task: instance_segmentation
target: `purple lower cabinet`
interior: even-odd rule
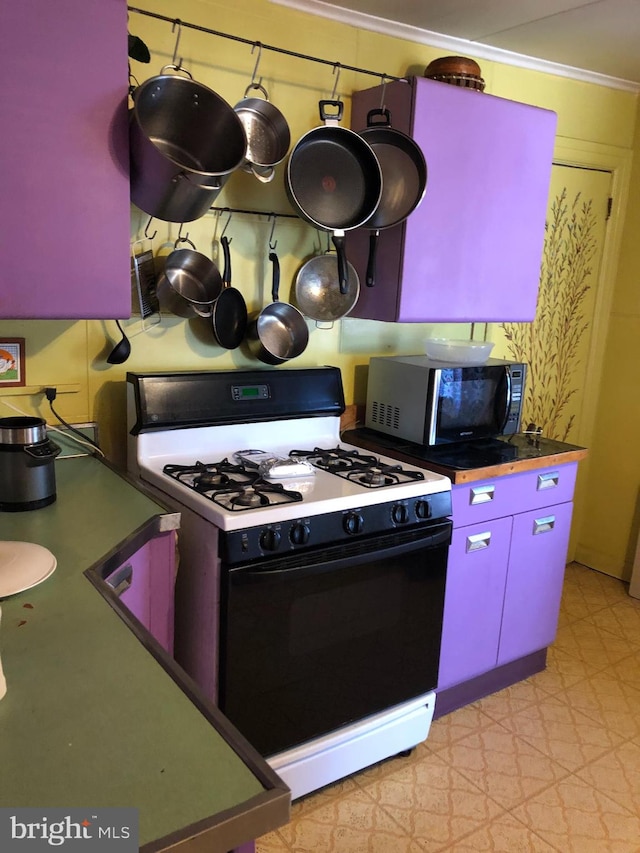
[[[573,503],[564,503],[514,516],[512,543],[504,602],[498,664],[507,663],[535,650],[545,648],[555,640],[569,539]]]
[[[108,580],[116,587],[121,584],[122,591],[118,590],[120,599],[130,612],[137,618],[168,653],[173,657],[174,635],[174,593],[176,570],[176,532],[171,530],[154,537],[137,551],[109,576]]]
[[[492,669],[497,666],[503,605],[512,529],[512,517],[507,517],[480,524],[454,529],[449,553],[438,688],[442,690]]]

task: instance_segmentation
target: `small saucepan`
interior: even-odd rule
[[[195,249],[195,245],[185,237],[174,244],[174,250],[166,258],[163,272],[159,278],[156,292],[161,309],[181,317],[189,319],[199,316],[210,317],[213,305],[220,295],[222,288],[222,277],[215,263],[209,258]],[[192,249],[177,249],[178,242],[188,242]]]
[[[259,83],[252,83],[247,88],[241,101],[235,105],[234,109],[244,128],[247,140],[247,149],[242,169],[252,174],[260,181],[264,183],[270,182],[275,177],[275,168],[287,155],[290,144],[290,129],[282,112],[270,102],[266,89]],[[264,97],[249,97],[252,89],[258,90]]]
[[[272,251],[268,256],[273,265],[272,292],[273,301],[250,319],[248,329],[247,340],[254,355],[262,362],[271,365],[278,365],[297,357],[303,353],[307,346],[309,338],[309,330],[302,313],[292,305],[278,301],[279,297],[280,268],[277,255]]]
[[[380,230],[395,226],[403,222],[420,204],[425,194],[427,179],[427,167],[424,155],[419,145],[409,136],[391,126],[391,116],[389,110],[381,108],[369,111],[367,118],[367,128],[359,132],[361,137],[366,140],[376,154],[381,167],[383,178],[383,187],[380,202],[375,212],[366,224],[366,229],[372,229],[370,237],[368,263],[365,282],[369,288],[375,285],[375,265],[378,235]]]
[[[330,100],[319,102],[321,119],[325,124],[308,132],[299,139],[291,152],[287,165],[285,187],[290,201],[300,217],[321,230],[332,232],[332,240],[337,252],[339,287],[344,294],[349,288],[345,245],[345,231],[365,225],[375,213],[381,198],[383,181],[381,168],[375,153],[363,136],[339,125],[343,110],[342,102]]]

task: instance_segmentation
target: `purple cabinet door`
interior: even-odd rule
[[[512,518],[507,517],[480,524],[454,529],[449,553],[438,688],[443,689],[493,669],[497,663],[503,603],[512,526]]]
[[[548,646],[555,639],[567,554],[573,503],[563,503],[514,516],[512,542],[505,596],[498,664],[503,664]]]
[[[176,531],[168,531],[153,538],[143,546],[110,575],[108,579],[112,586],[122,585],[117,590],[120,599],[134,616],[141,622],[169,654],[173,655],[174,639],[174,593],[176,569]]]
[[[129,243],[130,212],[127,125],[127,8],[125,0],[33,0],[3,4],[0,43],[6,77],[0,92],[0,116],[3,150],[2,191],[0,202],[0,238],[3,262],[0,313],[1,318],[127,318],[131,311]]]
[[[373,288],[363,287],[352,317],[413,322],[533,321],[535,313],[544,235],[544,229],[557,117],[552,111],[427,79],[415,78],[413,88],[399,81],[386,85],[385,98],[394,127],[411,135],[422,149],[427,163],[428,177],[425,198],[404,224],[379,232],[377,283]],[[357,130],[367,125],[367,111],[380,105],[381,87],[354,94],[351,127]],[[368,233],[361,230],[348,234],[347,253],[362,280],[365,272],[368,249]]]

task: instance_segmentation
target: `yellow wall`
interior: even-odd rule
[[[56,406],[62,417],[73,422],[98,420],[104,448],[115,463],[124,464],[124,378],[126,370],[223,369],[256,365],[244,351],[225,352],[216,345],[207,322],[164,317],[160,325],[146,329],[135,315],[124,323],[133,345],[132,358],[123,366],[107,365],[106,356],[119,336],[114,322],[0,321],[0,335],[25,337],[27,350],[27,384],[32,391],[51,384],[62,390]],[[142,0],[137,7],[230,34],[329,60],[399,76],[421,72],[443,50],[354,28],[259,0],[237,0],[232,4],[195,0]],[[488,93],[553,109],[558,112],[558,139],[565,147],[575,145],[599,146],[624,154],[634,149],[637,96],[628,92],[480,60]],[[424,337],[433,332],[467,337],[472,328],[380,323],[346,318],[329,330],[312,328],[309,347],[293,365],[336,364],[342,368],[347,402],[364,402],[364,368],[371,354],[420,352]],[[291,127],[292,143],[319,123],[317,101],[330,96],[335,80],[331,67],[264,50],[258,71],[273,103],[283,111]],[[195,79],[213,88],[232,105],[244,96],[257,56],[248,45],[183,28],[178,54]],[[267,259],[271,223],[267,216],[258,218],[234,214],[229,224],[234,285],[240,288],[251,312],[270,302],[270,266]],[[633,199],[621,258],[612,324],[614,346],[606,356],[612,365],[633,364],[631,341],[636,340],[640,318],[638,226],[640,222],[640,205]],[[282,270],[281,299],[287,299],[298,268],[309,255],[326,248],[326,238],[299,220],[277,219],[275,235]],[[265,185],[242,173],[234,173],[215,205],[289,213],[280,166],[275,182]],[[150,66],[132,61],[132,71],[140,82],[160,72],[161,66],[172,61],[175,39],[171,25],[131,12],[128,30],[145,41],[152,54]],[[0,395],[1,416],[12,414],[2,401],[53,420],[41,393],[19,394]],[[201,252],[213,252],[216,217],[209,214],[184,228]],[[380,83],[378,78],[341,70],[337,93],[346,101],[347,123],[351,91]],[[156,250],[168,251],[177,235],[177,226],[154,221]],[[638,485],[638,460],[635,456],[633,483],[622,469],[627,526],[630,494]],[[142,238],[147,216],[132,207],[132,239]],[[606,387],[609,394],[618,393],[620,416],[629,402],[620,384]],[[46,274],[64,276],[64,270],[49,269]],[[226,220],[224,215],[218,223],[217,238]],[[69,263],[73,263],[73,250],[69,246]]]

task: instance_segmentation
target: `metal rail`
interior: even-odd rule
[[[271,45],[226,33],[181,20],[131,6],[127,6],[128,11],[136,13],[172,24],[174,31],[176,26],[183,27],[249,45],[254,49],[267,50],[292,57],[333,67],[334,71],[346,70],[379,78],[383,84],[388,81],[395,81],[410,82],[406,77],[400,77],[324,59]],[[174,55],[174,65],[177,51],[177,43]]]

